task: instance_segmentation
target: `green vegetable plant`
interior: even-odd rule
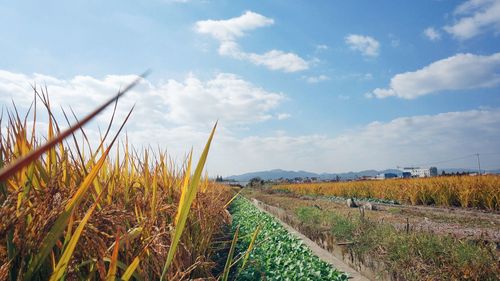
[[[249,255],[248,261],[246,267],[239,272],[236,280],[347,280],[348,276],[344,273],[340,272],[321,260],[316,256],[297,238],[293,236],[274,218],[260,211],[246,199],[240,196],[232,202],[230,208],[233,218],[233,232],[239,224],[239,239],[237,245],[237,252],[244,253],[252,241],[256,226],[260,225],[261,227],[253,248]]]

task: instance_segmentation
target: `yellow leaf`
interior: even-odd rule
[[[213,138],[217,126],[217,122],[212,130],[212,131],[199,160],[194,174],[192,180],[191,180],[187,189],[183,189],[183,194],[185,193],[184,198],[181,194],[181,201],[179,205],[176,217],[176,224],[175,229],[169,250],[167,256],[160,280],[163,280],[172,261],[173,261],[180,238],[185,226],[187,220],[191,205],[196,196],[198,189],[201,176],[208,154],[210,147],[211,142]]]
[[[139,264],[140,260],[139,256],[137,256],[133,261],[127,268],[123,274],[121,278],[121,280],[127,281],[129,280]]]
[[[87,212],[77,228],[71,237],[69,242],[57,264],[56,268],[51,276],[50,281],[55,281],[60,279],[64,274],[66,270],[71,257],[73,253],[77,243],[85,226],[96,207],[97,206],[96,201]]]
[[[115,242],[115,246],[112,254],[111,261],[107,276],[106,277],[106,281],[114,281],[116,277],[117,266],[118,260],[119,243],[120,239],[118,235]]]

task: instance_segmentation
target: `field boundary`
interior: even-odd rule
[[[268,206],[268,205],[256,199],[252,198],[251,201],[253,205],[261,211],[271,216],[277,220],[289,233],[295,236],[301,240],[312,252],[322,260],[327,263],[331,265],[338,270],[344,272],[350,276],[350,280],[357,281],[367,281],[371,280],[364,276],[342,260],[337,257],[328,251],[324,249],[315,242],[279,218],[279,217],[265,209],[263,206]]]

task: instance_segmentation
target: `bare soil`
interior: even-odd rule
[[[394,205],[371,203],[375,208],[375,210],[365,210],[365,216],[371,220],[389,223],[401,230],[430,232],[440,235],[450,235],[460,239],[469,239],[479,241],[486,241],[496,243],[498,249],[500,245],[500,214],[493,212],[487,212],[479,210],[454,208],[442,208],[422,206]],[[291,194],[275,194],[257,190],[246,190],[247,195],[270,205],[276,206],[285,210],[292,212],[299,207],[316,207],[328,211],[333,211],[346,216],[359,214],[361,208],[349,208],[345,202],[334,202],[328,199],[316,198]],[[357,204],[363,205],[362,201]]]

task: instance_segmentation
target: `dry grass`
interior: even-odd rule
[[[175,166],[165,152],[160,151],[155,153],[148,149],[138,152],[126,142],[115,144],[116,154],[113,159],[108,155],[116,140],[116,136],[110,141],[107,133],[102,138],[101,145],[85,155],[83,147],[91,147],[87,140],[78,141],[75,136],[66,142],[59,142],[43,155],[19,169],[4,181],[0,181],[0,280],[41,280],[65,278],[69,280],[82,279],[103,279],[112,280],[116,277],[150,280],[159,280],[165,267],[164,279],[181,280],[198,277],[213,278],[212,270],[215,265],[210,259],[215,249],[213,239],[220,234],[228,216],[224,206],[231,196],[225,188],[203,178],[191,176],[187,162],[179,168]],[[27,114],[21,119],[16,111],[7,112],[7,121],[0,121],[0,168],[10,164],[41,146],[42,142],[34,137],[42,133],[50,140],[60,134],[59,127],[51,112],[47,97],[42,93],[41,98],[49,115],[49,132],[39,132],[37,127],[26,125],[29,117],[36,124],[36,114]],[[188,194],[190,199],[184,228],[176,217],[179,203]],[[171,237],[180,230],[181,234],[178,247]],[[169,265],[164,264],[171,249],[172,260]],[[197,165],[203,169],[204,159]],[[36,105],[31,112],[37,112]]]
[[[412,179],[399,179],[375,181],[361,181],[343,182],[277,185],[274,189],[288,190],[300,194],[311,194],[331,196],[384,199],[389,200],[396,200],[402,203],[414,205],[433,205],[447,207],[460,207],[475,208],[500,211],[500,176],[492,175],[484,175],[482,176],[461,176],[439,177]]]

